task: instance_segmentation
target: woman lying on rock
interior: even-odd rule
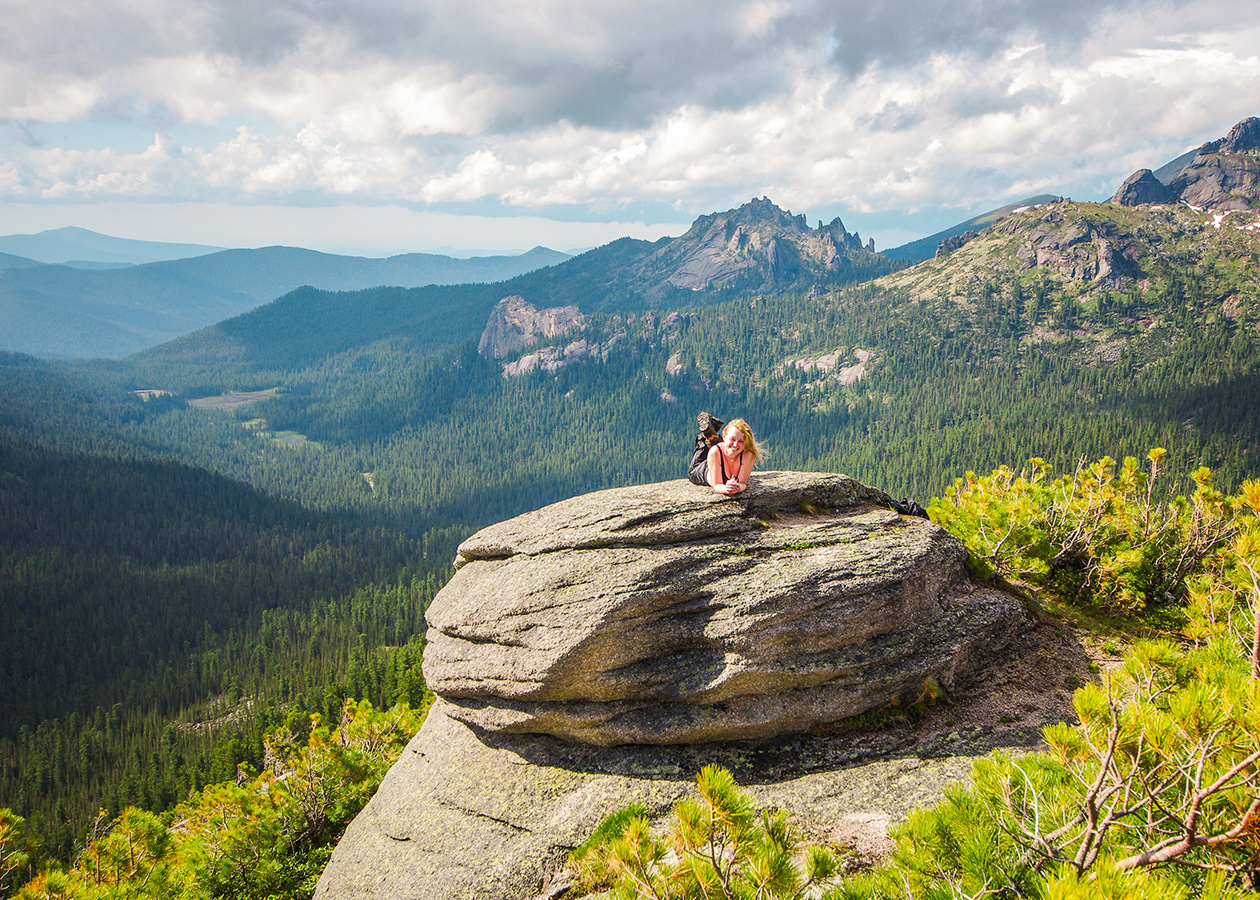
[[[695,440],[695,448],[687,476],[694,484],[712,487],[718,493],[730,495],[744,491],[748,483],[748,479],[759,452],[752,430],[746,421],[738,418],[726,424],[703,411],[697,418],[702,430]]]

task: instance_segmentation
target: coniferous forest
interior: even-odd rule
[[[211,786],[256,776],[281,730],[297,745],[311,734],[310,714],[336,723],[348,699],[422,708],[423,609],[449,576],[457,542],[478,527],[581,492],[681,476],[699,409],[747,418],[770,453],[765,467],[840,471],[899,496],[940,497],[962,474],[1041,457],[1061,472],[1102,456],[1138,456],[1161,446],[1182,476],[1207,465],[1225,490],[1260,474],[1260,307],[1255,288],[1256,249],[1168,252],[1116,283],[1076,281],[1041,267],[1012,272],[992,267],[943,289],[914,278],[965,265],[963,254],[896,274],[891,263],[853,272],[853,278],[773,293],[731,288],[670,294],[653,307],[624,283],[602,291],[591,260],[573,259],[574,280],[565,282],[561,266],[505,284],[333,293],[304,288],[249,314],[120,362],[54,362],[0,354],[0,572],[6,628],[0,631],[0,806],[24,818],[34,858],[74,860],[92,828],[130,808],[167,814]],[[505,362],[477,351],[493,303],[509,293],[575,302],[586,316],[579,329],[518,351],[583,345],[600,349],[508,377]],[[233,391],[270,391],[255,402],[189,405]],[[1169,493],[1185,492],[1185,477],[1160,482]]]

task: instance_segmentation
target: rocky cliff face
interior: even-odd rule
[[[1015,598],[969,581],[960,545],[930,522],[902,517],[886,508],[888,496],[838,475],[762,473],[734,500],[682,481],[604,491],[557,504],[483,530],[461,545],[455,576],[432,605],[424,675],[441,699],[374,799],[346,832],[316,890],[316,897],[528,900],[605,815],[636,799],[662,817],[706,762],[730,767],[760,803],[782,806],[818,840],[851,841],[938,796],[943,782],[963,777],[970,761],[939,750],[888,755],[898,738],[859,746],[827,732],[840,718],[887,703],[893,694],[912,700],[929,677],[954,686],[1027,634],[1028,621]]]
[[[1191,162],[1165,187],[1147,170],[1140,170],[1128,179],[1112,198],[1111,203],[1125,206],[1182,201],[1196,208],[1225,212],[1260,208],[1260,119],[1254,117],[1238,122],[1225,137],[1202,144]]]
[[[558,336],[583,327],[586,319],[576,306],[539,309],[519,296],[513,295],[501,299],[492,310],[480,339],[478,353],[498,360],[513,354],[539,340]]]
[[[1254,155],[1215,153],[1197,157],[1191,165],[1169,185],[1169,191],[1194,208],[1224,212],[1260,208],[1260,158]]]
[[[554,372],[566,366],[585,361],[607,362],[609,355],[627,341],[668,344],[677,340],[690,314],[676,312],[660,315],[652,311],[607,316],[592,323],[574,307],[538,309],[518,296],[509,296],[495,305],[483,330],[479,351],[483,356],[501,360],[503,376],[509,378],[537,371]],[[566,336],[568,340],[531,347],[531,345],[559,336]]]
[[[1122,258],[1117,249],[1117,233],[1103,221],[1091,219],[1066,208],[1058,209],[1051,207],[1042,215],[1039,223],[1029,227],[1027,222],[999,223],[994,229],[1018,234],[1027,241],[1016,253],[1022,272],[1037,266],[1044,267],[1072,280],[1099,283],[1114,287],[1119,285],[1122,272]]]

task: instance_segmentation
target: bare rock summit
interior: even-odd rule
[[[667,273],[666,283],[685,290],[701,290],[739,277],[750,278],[765,291],[778,292],[850,266],[853,260],[874,252],[873,242],[864,247],[860,235],[847,232],[840,218],[812,230],[803,215],[794,216],[763,197],[728,211],[699,217],[685,234],[665,245],[642,264],[645,270]]]
[[[1245,154],[1260,155],[1260,118],[1250,117],[1236,124],[1224,138],[1205,143],[1198,151],[1201,156],[1211,153]]]
[[[1142,169],[1129,176],[1109,201],[1113,204],[1123,206],[1175,202],[1178,198],[1162,182],[1158,180],[1150,169]]]

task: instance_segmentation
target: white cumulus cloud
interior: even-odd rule
[[[639,203],[691,213],[712,211],[763,194],[796,210],[838,205],[861,211],[968,206],[1037,191],[1102,195],[1138,166],[1154,166],[1254,113],[1260,88],[1260,13],[1225,1],[1135,3],[1128,0],[899,0],[702,0],[682,5],[664,0],[554,0],[545,4],[476,0],[333,0],[315,5],[303,0],[67,0],[54,4],[0,2],[0,116],[11,139],[0,147],[0,199],[160,199],[226,202],[346,201],[435,207],[479,203],[522,212],[574,206],[597,218]],[[128,130],[157,136],[142,149],[124,149],[104,137]]]

